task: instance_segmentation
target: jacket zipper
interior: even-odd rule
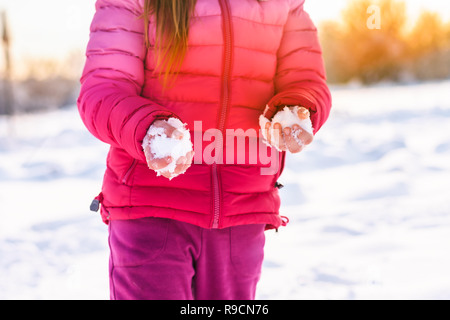
[[[218,175],[217,164],[213,162],[212,167],[213,184],[214,192],[214,215],[213,219],[212,228],[216,229],[219,227],[220,209],[220,192],[219,188]]]
[[[219,0],[220,7],[222,12],[224,32],[224,45],[225,49],[224,54],[223,85],[222,90],[222,102],[218,124],[218,129],[223,132],[225,125],[229,101],[230,80],[232,57],[232,29],[229,6],[228,0]],[[221,203],[220,194],[219,171],[217,163],[213,163],[212,168],[214,195],[214,215],[212,224],[212,228],[219,228]],[[223,153],[223,145],[222,144],[219,149]]]
[[[122,183],[125,184],[127,184],[128,181],[130,176],[134,170],[137,164],[137,160],[135,159],[134,158],[132,163],[124,175],[122,179]]]

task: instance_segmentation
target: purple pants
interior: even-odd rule
[[[256,288],[261,274],[265,243],[264,224],[239,226],[223,229],[205,229],[189,224],[168,219],[154,218],[146,218],[134,220],[120,220],[110,221],[109,228],[110,260],[110,294],[112,300],[254,300]]]

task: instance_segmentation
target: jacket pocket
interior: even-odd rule
[[[125,172],[121,180],[122,184],[128,185],[128,183],[138,163],[139,162],[135,159],[133,159],[133,160],[129,167]]]

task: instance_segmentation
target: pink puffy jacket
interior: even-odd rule
[[[263,112],[270,118],[282,105],[302,105],[310,110],[314,131],[318,131],[329,115],[331,99],[326,82],[321,50],[315,26],[303,8],[304,0],[198,0],[190,28],[188,51],[175,86],[164,90],[154,72],[154,50],[144,46],[144,22],[139,17],[143,12],[143,0],[97,0],[95,17],[92,22],[90,40],[87,47],[87,58],[81,81],[81,90],[78,101],[79,112],[88,130],[99,139],[111,146],[101,194],[96,198],[101,205],[101,215],[106,224],[110,219],[132,219],[152,216],[179,220],[207,228],[223,228],[240,224],[263,223],[269,228],[277,228],[285,223],[279,213],[280,203],[277,180],[282,172],[285,155],[259,143],[258,148],[280,163],[274,172],[262,174],[262,169],[273,165],[265,160],[250,161],[251,156],[231,156],[229,161],[206,162],[201,156],[219,137],[206,134],[211,128],[224,134],[222,142],[216,141],[223,153],[231,148],[237,153],[241,150],[224,137],[230,132],[243,136],[248,146],[257,138],[245,132],[259,132],[258,118]],[[163,119],[177,117],[187,124],[193,138],[196,161],[184,174],[171,180],[158,176],[147,166],[141,143],[149,127],[155,119]],[[150,44],[155,42],[154,20],[150,20]]]

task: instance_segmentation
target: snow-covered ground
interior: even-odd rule
[[[311,145],[301,154],[288,157],[287,167],[280,181],[284,184],[282,214],[290,217],[290,224],[276,233],[272,231],[266,233],[266,258],[258,293],[260,299],[450,299],[450,81],[402,86],[381,86],[369,88],[333,88],[334,108],[330,118]],[[0,299],[108,299],[108,261],[107,230],[97,215],[88,210],[91,199],[100,190],[107,146],[96,140],[84,129],[75,107],[54,112],[16,117],[13,121],[0,120]]]

